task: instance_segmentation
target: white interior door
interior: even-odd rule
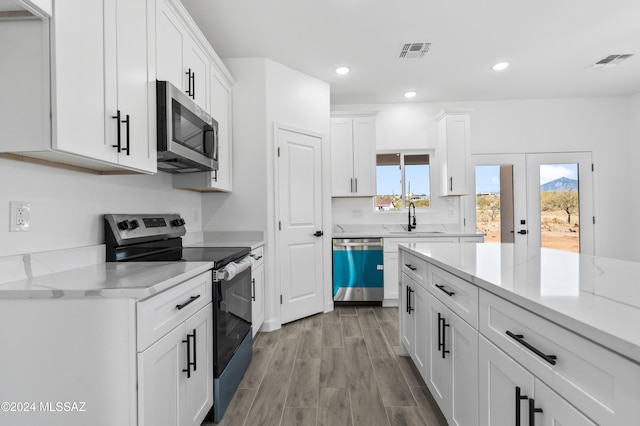
[[[322,209],[323,205],[322,190],[322,138],[317,135],[277,127],[276,136],[279,153],[276,177],[278,215],[277,250],[281,295],[281,323],[285,323],[321,312],[323,308],[323,298]]]

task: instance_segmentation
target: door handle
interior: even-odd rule
[[[533,399],[529,399],[529,426],[535,426],[535,415],[536,413],[540,413],[544,412],[542,408],[536,408],[535,405],[535,400],[532,398]]]
[[[313,234],[315,237],[319,237],[323,236],[323,232],[321,231],[317,231]]]
[[[515,391],[515,425],[517,426],[521,426],[521,401],[523,400],[527,400],[528,398],[526,395],[522,395],[520,386],[516,386]]]
[[[518,234],[525,235],[527,234],[527,230],[522,230],[518,231]]]

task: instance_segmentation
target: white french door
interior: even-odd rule
[[[276,191],[278,222],[276,230],[277,264],[281,295],[281,320],[282,324],[321,312],[323,308],[323,271],[322,234],[323,226],[322,213],[323,209],[322,186],[322,137],[306,132],[276,127],[277,148],[279,152],[276,174]]]
[[[486,233],[485,242],[511,242],[518,246],[546,247],[590,254],[594,254],[594,233],[592,160],[590,152],[563,153],[493,154],[472,155],[472,163],[475,169],[476,196],[467,211],[467,218],[474,220],[477,231]]]

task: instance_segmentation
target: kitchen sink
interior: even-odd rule
[[[402,224],[400,225],[385,225],[385,228],[389,234],[398,234],[409,235],[418,233],[421,234],[441,234],[445,232],[442,230],[437,230],[429,229],[429,225],[425,226],[418,225],[409,232],[407,224]]]

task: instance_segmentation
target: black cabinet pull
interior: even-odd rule
[[[357,194],[358,190],[357,177],[356,179],[355,177],[355,191]]]
[[[187,72],[184,73],[188,75],[188,84],[187,95],[193,98],[194,98],[194,95],[192,89],[192,75],[191,68],[189,68]]]
[[[408,313],[411,314],[411,312],[415,310],[412,306],[411,303],[411,295],[414,291],[410,288],[412,287],[407,287],[408,289]]]
[[[453,177],[451,177],[449,178],[450,184],[450,191],[453,191]]]
[[[112,116],[112,118],[116,120],[117,126],[117,144],[111,146],[117,148],[117,152],[120,153],[121,151],[121,131],[120,127],[121,119],[121,111],[117,109],[117,114],[116,116]]]
[[[126,123],[126,147],[121,149],[123,150],[121,151],[125,151],[127,156],[131,155],[130,154],[130,117],[127,113],[126,118],[126,119],[122,121],[122,123]]]
[[[351,184],[351,191],[349,191],[353,193],[354,191],[353,182],[353,178],[351,178],[350,183],[351,181],[350,186]]]
[[[520,426],[521,424],[521,401],[529,398],[525,395],[521,395],[521,388],[517,386],[515,389],[515,424],[516,426]]]
[[[524,336],[521,334],[514,334],[507,329],[506,334],[531,351],[552,365],[555,365],[556,363],[557,356],[553,355],[547,355],[542,352],[524,340]]]
[[[405,288],[406,292],[405,290],[406,296],[405,294],[406,304],[406,312],[409,313],[410,313],[409,308],[409,286],[406,286]]]
[[[450,351],[446,349],[446,327],[448,327],[451,325],[447,324],[446,325],[446,320],[444,316],[441,317],[442,321],[442,356],[443,360],[445,358],[445,354],[450,353]]]
[[[451,297],[452,296],[456,293],[455,292],[446,290],[444,285],[440,285],[436,284],[435,286],[439,289],[446,294]]]
[[[191,355],[190,336],[192,335],[187,335],[187,339],[186,340],[182,340],[182,343],[186,343],[187,345],[187,368],[182,370],[182,372],[186,372],[187,374],[187,378],[191,378]]]
[[[192,303],[200,297],[200,295],[195,295],[197,296],[191,296],[190,299],[185,302],[181,304],[176,305],[176,307],[179,311],[180,310],[184,308],[188,305]]]
[[[442,328],[441,323],[443,319],[440,313],[438,313],[438,351],[441,351],[443,346],[442,339]]]
[[[192,98],[195,99],[195,72],[192,72],[191,76],[192,78],[192,84],[191,88],[192,94]]]
[[[316,231],[313,235],[316,237],[320,237],[323,236],[323,231]]]
[[[196,329],[193,329],[193,364],[192,362],[193,367],[193,371],[196,371],[197,369],[197,352],[196,333]]]
[[[536,413],[540,413],[544,412],[542,408],[536,408],[535,406],[535,402],[533,398],[532,398],[530,399],[529,400],[529,426],[535,426],[535,415]]]
[[[254,302],[256,300],[255,295],[255,278],[252,278],[252,295],[251,297]]]
[[[417,267],[415,267],[410,264],[406,264],[404,265],[412,271],[416,271],[417,269]]]

